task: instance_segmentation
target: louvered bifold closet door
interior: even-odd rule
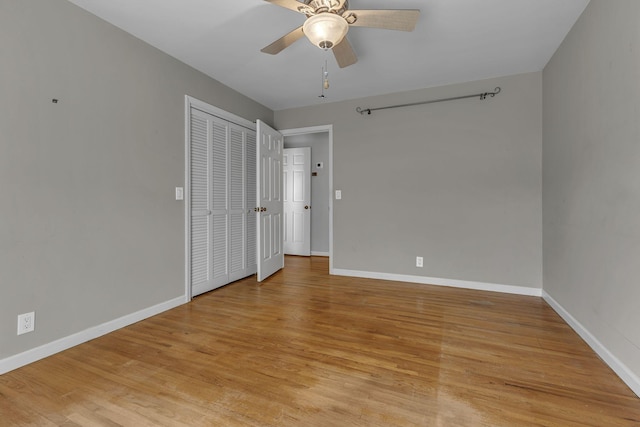
[[[246,276],[245,272],[246,268],[246,218],[245,195],[245,151],[246,141],[245,137],[246,133],[243,128],[230,123],[229,130],[229,168],[230,172],[229,179],[229,265],[229,281],[237,280]]]
[[[212,180],[212,233],[213,245],[212,250],[213,282],[216,287],[229,283],[228,259],[229,255],[229,247],[228,240],[229,236],[228,185],[229,174],[228,165],[228,151],[229,123],[221,119],[212,116],[212,170],[211,174]]]
[[[246,158],[245,170],[247,219],[246,224],[246,253],[247,275],[255,274],[257,270],[257,260],[256,256],[257,246],[257,228],[256,220],[258,215],[253,208],[258,206],[256,198],[256,132],[249,130],[246,133]]]
[[[197,295],[253,274],[257,271],[256,256],[256,190],[256,134],[254,130],[235,124],[192,107],[190,123],[190,187],[191,217],[190,240],[191,279],[192,295]]]
[[[191,113],[190,134],[190,194],[191,212],[190,247],[190,277],[193,296],[213,288],[212,276],[211,253],[212,246],[211,235],[211,218],[210,195],[211,185],[209,172],[211,163],[210,142],[210,127],[207,115],[197,110],[192,109]]]

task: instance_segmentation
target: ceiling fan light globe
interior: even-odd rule
[[[348,31],[348,24],[345,19],[338,15],[331,13],[321,13],[310,17],[306,20],[303,26],[303,32],[312,44],[322,49],[330,49],[340,43]]]

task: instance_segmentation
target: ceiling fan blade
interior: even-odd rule
[[[280,52],[304,36],[302,25],[284,36],[265,47],[260,51],[262,52],[274,55]]]
[[[404,31],[413,31],[420,14],[420,10],[414,9],[408,9],[404,10],[349,10],[343,15],[350,23],[354,16],[357,20],[349,25],[353,26],[378,28]]]
[[[298,12],[302,13],[301,10],[305,8],[308,8],[305,4],[296,0],[264,0],[267,2],[276,5]]]
[[[352,47],[346,37],[340,42],[340,43],[332,48],[335,57],[338,64],[340,68],[344,68],[351,65],[355,64],[358,60],[356,55]]]

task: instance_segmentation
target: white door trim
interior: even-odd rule
[[[192,298],[192,291],[190,269],[191,261],[190,256],[191,236],[191,201],[190,197],[191,191],[191,182],[190,157],[191,153],[190,140],[191,107],[197,109],[230,122],[254,131],[256,130],[256,126],[253,122],[187,95],[185,95],[185,154],[184,159],[185,163],[184,192],[184,204],[185,226],[184,230],[185,238],[185,262],[184,266],[185,276],[185,284],[184,303],[189,302]]]
[[[255,131],[256,129],[256,123],[246,119],[197,99],[185,94],[186,110],[188,114],[191,106],[192,107],[230,122]]]
[[[333,193],[334,195],[333,186],[333,125],[322,125],[318,126],[280,130],[279,131],[284,137],[316,133],[328,133],[329,155],[328,169],[329,173],[329,211],[329,254],[329,273],[334,275],[333,260]]]

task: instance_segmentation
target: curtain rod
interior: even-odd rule
[[[439,99],[427,101],[413,103],[394,105],[382,107],[374,108],[369,108],[363,109],[358,106],[355,110],[363,116],[366,112],[369,116],[374,111],[388,109],[404,107],[420,105],[442,102],[462,99],[479,97],[480,100],[485,100],[487,96],[494,97],[501,92],[501,87],[496,87],[493,92],[487,92],[469,95]]]

